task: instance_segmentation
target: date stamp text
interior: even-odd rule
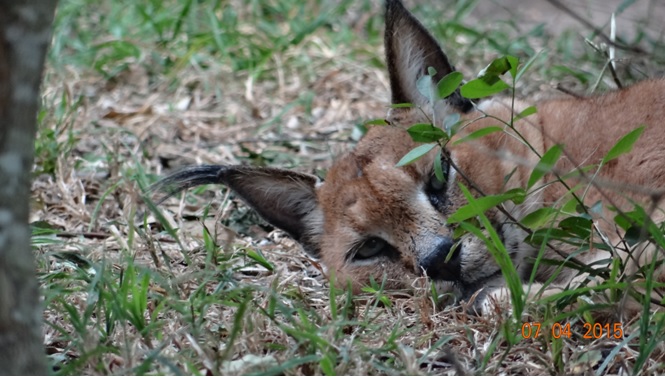
[[[551,325],[549,329],[545,329],[539,322],[524,322],[521,329],[521,334],[523,338],[537,338],[545,331],[549,330],[552,337],[556,339],[564,338],[569,339],[574,335],[574,331],[572,331],[570,323],[560,323],[556,322]],[[602,338],[613,339],[621,339],[624,337],[622,323],[588,323],[584,322],[580,334],[583,339],[598,339]]]

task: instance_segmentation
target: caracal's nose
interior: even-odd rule
[[[457,281],[460,277],[461,268],[459,246],[453,249],[454,241],[449,237],[440,237],[439,243],[432,252],[419,260],[419,266],[431,279],[436,280]],[[449,256],[452,249],[452,255]]]

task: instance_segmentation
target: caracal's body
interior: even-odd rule
[[[625,211],[633,210],[632,200],[651,210],[655,221],[662,218],[662,194],[665,187],[665,80],[648,80],[622,90],[582,99],[571,97],[535,103],[498,98],[474,104],[457,93],[433,104],[417,90],[416,83],[432,67],[436,69],[435,81],[454,70],[434,39],[398,0],[386,0],[386,49],[393,103],[413,103],[413,108],[393,108],[387,117],[388,126],[372,126],[354,150],[338,158],[322,183],[314,176],[279,169],[236,166],[205,166],[188,168],[164,180],[160,185],[173,187],[172,192],[203,183],[225,183],[269,222],[287,232],[310,254],[321,259],[338,282],[360,288],[372,277],[377,281],[385,279],[388,287],[405,287],[423,273],[455,292],[459,299],[475,300],[475,308],[486,309],[494,299],[505,300],[504,275],[483,240],[468,233],[457,238],[447,218],[467,203],[459,184],[469,188],[476,196],[498,194],[513,188],[524,188],[541,156],[557,143],[564,151],[552,171],[544,175],[521,204],[504,203],[504,211],[493,209],[486,213],[525,284],[531,281],[535,259],[542,248],[545,259],[560,260],[578,248],[560,242],[532,245],[526,242],[528,231],[514,222],[543,206],[562,205],[573,199],[570,188],[589,208],[600,202],[589,215],[593,220],[588,249],[575,254],[575,260],[590,264],[601,260],[593,268],[605,267],[618,257],[628,266],[623,272],[630,275],[659,252],[653,247],[626,248],[619,245],[622,233],[614,223],[610,205]],[[446,146],[442,162],[446,183],[433,177],[437,147],[413,164],[397,168],[396,163],[420,143],[413,142],[405,130],[413,124],[445,119],[451,113],[460,113],[462,128]],[[572,284],[585,284],[588,275],[571,268],[542,263],[536,268],[530,288],[532,297],[550,279],[546,292],[560,291]],[[646,127],[631,151],[597,168],[612,146],[625,135],[639,126]],[[515,122],[513,128],[503,125],[505,129],[468,142],[454,142],[480,128],[505,124],[528,106],[536,106],[538,112]],[[593,237],[607,240],[617,248],[610,252],[594,247]],[[655,279],[665,280],[662,266],[657,268]],[[583,165],[592,168],[576,172]]]

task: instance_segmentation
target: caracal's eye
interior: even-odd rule
[[[378,254],[388,245],[386,241],[380,238],[375,237],[367,240],[358,248],[355,255],[355,259],[367,259],[375,256]]]
[[[385,256],[391,258],[399,257],[395,248],[386,241],[378,237],[370,237],[362,242],[352,251],[351,256],[354,261],[363,260]]]

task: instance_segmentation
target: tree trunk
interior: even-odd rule
[[[39,91],[45,54],[50,42],[52,24],[56,0],[0,0],[0,374],[44,374],[48,372],[43,345],[41,305],[30,242],[29,215],[30,183],[39,98]]]

